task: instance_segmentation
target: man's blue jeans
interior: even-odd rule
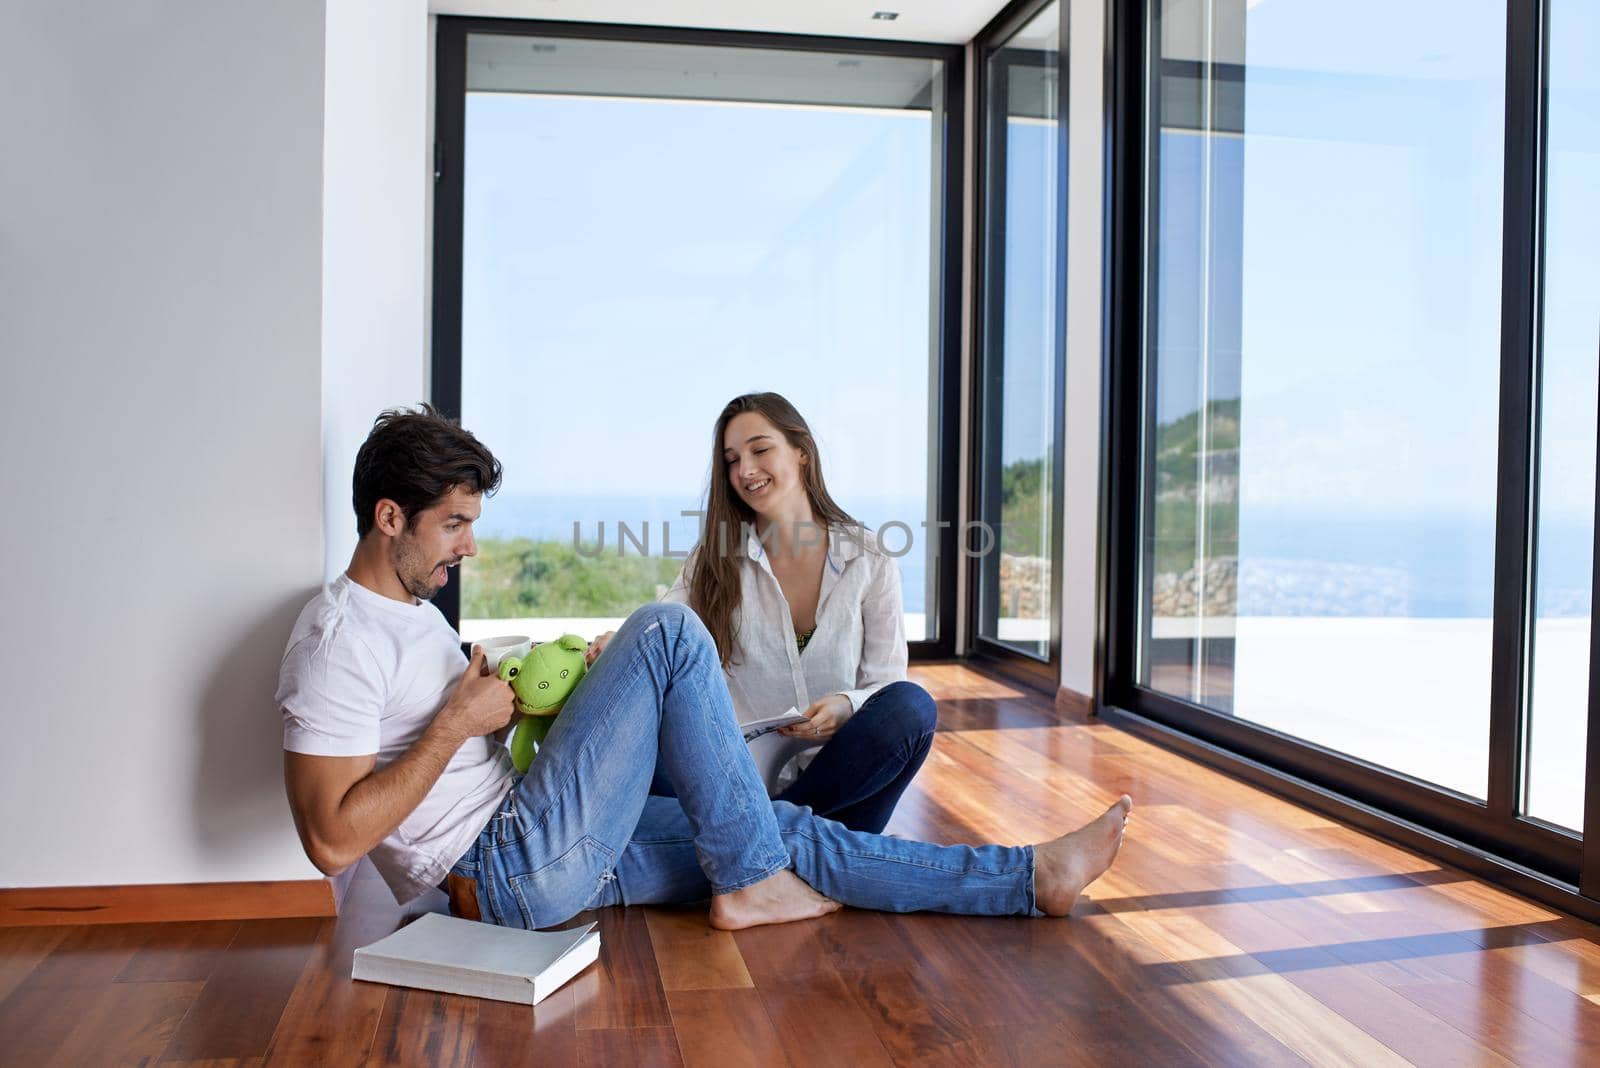
[[[681,604],[650,604],[630,616],[557,719],[538,757],[453,872],[476,880],[480,911],[486,921],[517,927],[548,927],[585,909],[621,904],[686,903],[750,886],[789,866],[814,889],[847,905],[897,912],[923,910],[992,915],[1034,915],[1034,855],[1030,846],[938,846],[850,830],[803,807],[768,799],[737,728],[714,645],[699,618]],[[678,798],[650,797],[648,791],[658,759],[677,788]]]

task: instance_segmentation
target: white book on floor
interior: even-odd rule
[[[593,923],[568,930],[545,932],[509,928],[430,913],[376,942],[354,952],[352,979],[535,1005],[599,958],[600,936]]]

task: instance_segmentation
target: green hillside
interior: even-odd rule
[[[462,618],[595,617],[622,617],[657,597],[657,586],[671,584],[683,562],[678,559],[633,555],[619,556],[614,549],[592,557],[581,556],[570,542],[491,538],[479,540],[479,556],[466,565],[469,570],[463,583]]]

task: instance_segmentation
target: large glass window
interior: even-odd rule
[[[1061,269],[1064,197],[1060,126],[1059,5],[1052,1],[988,54],[985,68],[987,109],[985,164],[985,305],[982,354],[983,442],[980,470],[983,530],[979,539],[979,636],[1040,659],[1050,659],[1058,614],[1054,609],[1054,545],[1061,411],[1063,282]]]
[[[1497,477],[1506,6],[1484,0],[1390,4],[1328,0],[1258,4],[1240,0],[1159,0],[1147,193],[1151,314],[1146,356],[1139,681],[1146,686],[1471,796],[1486,796]]]
[[[1585,0],[1553,0],[1550,11],[1547,103],[1541,378],[1540,382],[1533,651],[1526,776],[1525,813],[1568,828],[1582,829],[1594,539],[1597,367],[1600,357],[1600,214],[1594,207],[1600,184],[1600,9]]]
[[[713,424],[724,403],[739,393],[773,390],[792,400],[817,433],[830,492],[846,511],[877,530],[901,567],[907,637],[912,642],[937,639],[938,388],[944,317],[955,308],[942,298],[946,64],[934,58],[499,34],[467,36],[461,280],[461,417],[506,462],[503,489],[483,510],[479,557],[463,566],[460,630],[465,640],[491,633],[598,633],[663,590],[700,534],[697,517],[713,457]]]

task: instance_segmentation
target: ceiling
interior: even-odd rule
[[[1004,5],[1004,0],[429,0],[430,13],[532,19],[740,30],[960,44],[970,41]],[[873,20],[874,11],[899,12],[895,20]]]

